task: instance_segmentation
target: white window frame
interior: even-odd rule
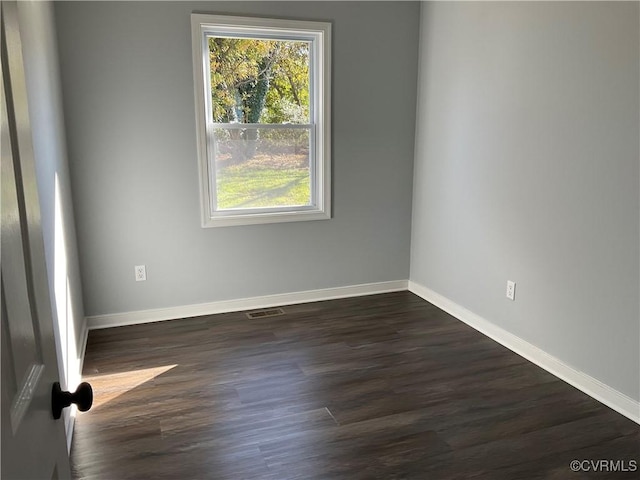
[[[330,219],[331,215],[331,118],[330,109],[331,23],[201,14],[192,14],[191,19],[197,139],[202,227],[211,227]],[[310,128],[310,168],[312,205],[307,206],[216,210],[215,175],[213,138],[214,125],[211,110],[209,50],[207,37],[212,35],[285,40],[310,41],[310,125],[300,126]],[[264,124],[242,124],[237,127],[260,127]],[[296,129],[296,125],[285,125]],[[271,128],[279,128],[275,123]]]

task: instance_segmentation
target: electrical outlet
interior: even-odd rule
[[[515,293],[516,283],[512,281],[507,281],[506,297],[511,300],[515,302]]]
[[[144,265],[138,265],[134,267],[135,271],[135,280],[138,281],[146,281],[146,266]]]

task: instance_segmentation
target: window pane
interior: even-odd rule
[[[311,205],[310,132],[309,128],[276,128],[263,127],[259,128],[214,128],[215,154],[215,176],[217,195],[217,210],[277,207],[290,207]]]
[[[286,123],[309,124],[309,52],[310,42],[232,38],[210,36],[208,39],[211,73],[212,114],[214,123]]]

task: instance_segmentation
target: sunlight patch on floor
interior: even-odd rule
[[[177,364],[149,368],[111,374],[99,374],[85,378],[92,386],[94,394],[93,409],[97,408],[134,389],[154,379],[158,376],[178,366]]]

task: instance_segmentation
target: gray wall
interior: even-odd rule
[[[411,279],[439,293],[638,401],[639,397],[639,288],[639,112],[639,15],[637,3],[433,3],[423,5],[422,20],[411,261]],[[517,281],[516,302],[505,299],[506,279]]]
[[[56,2],[55,6],[78,233],[87,315],[114,313],[408,278],[411,202],[419,22],[419,3],[272,2]],[[333,220],[204,229],[200,227],[190,30],[191,12],[245,14],[333,22]],[[133,268],[137,264],[147,264],[147,282],[134,282]]]
[[[28,95],[28,102],[33,138],[33,144],[44,240],[48,279],[59,358],[60,374],[63,386],[74,389],[80,381],[80,357],[85,328],[81,283],[78,262],[73,210],[67,156],[53,12],[53,5],[48,2],[18,2],[18,14]]]

